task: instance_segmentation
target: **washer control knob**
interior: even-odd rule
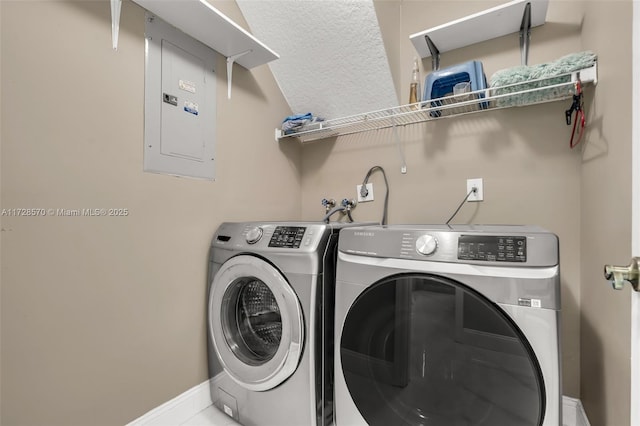
[[[434,236],[428,234],[424,234],[417,239],[415,244],[416,250],[419,254],[425,255],[429,255],[433,254],[436,250],[438,245],[437,240]]]
[[[262,238],[263,234],[263,229],[260,227],[254,227],[250,229],[249,229],[247,233],[245,238],[247,243],[250,244],[254,244],[256,243]]]

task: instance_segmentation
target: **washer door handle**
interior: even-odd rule
[[[640,291],[639,281],[640,275],[640,266],[639,268],[640,258],[634,257],[628,266],[624,266],[604,265],[604,273],[605,279],[609,280],[613,288],[617,290],[622,290],[624,287],[624,283],[627,282],[632,286],[635,291]]]

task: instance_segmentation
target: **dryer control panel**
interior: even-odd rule
[[[483,265],[488,266],[533,267],[558,266],[559,243],[556,235],[539,227],[529,226],[506,225],[393,225],[346,228],[340,231],[339,248],[341,253],[352,255],[382,258]]]
[[[506,262],[526,262],[527,258],[527,239],[523,236],[513,236],[461,235],[458,239],[458,259],[463,260],[493,261]]]

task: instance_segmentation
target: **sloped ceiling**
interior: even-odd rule
[[[310,113],[323,118],[337,118],[399,105],[374,6],[372,0],[236,0],[253,34],[281,56],[269,64],[277,82],[293,113]]]

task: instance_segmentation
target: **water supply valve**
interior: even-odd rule
[[[354,199],[346,199],[346,198],[342,200],[341,204],[345,209],[349,211],[354,208],[357,204],[356,200]]]
[[[321,202],[322,204],[325,208],[325,213],[328,213],[334,206],[335,208],[336,203],[334,199],[329,199],[323,198]]]

